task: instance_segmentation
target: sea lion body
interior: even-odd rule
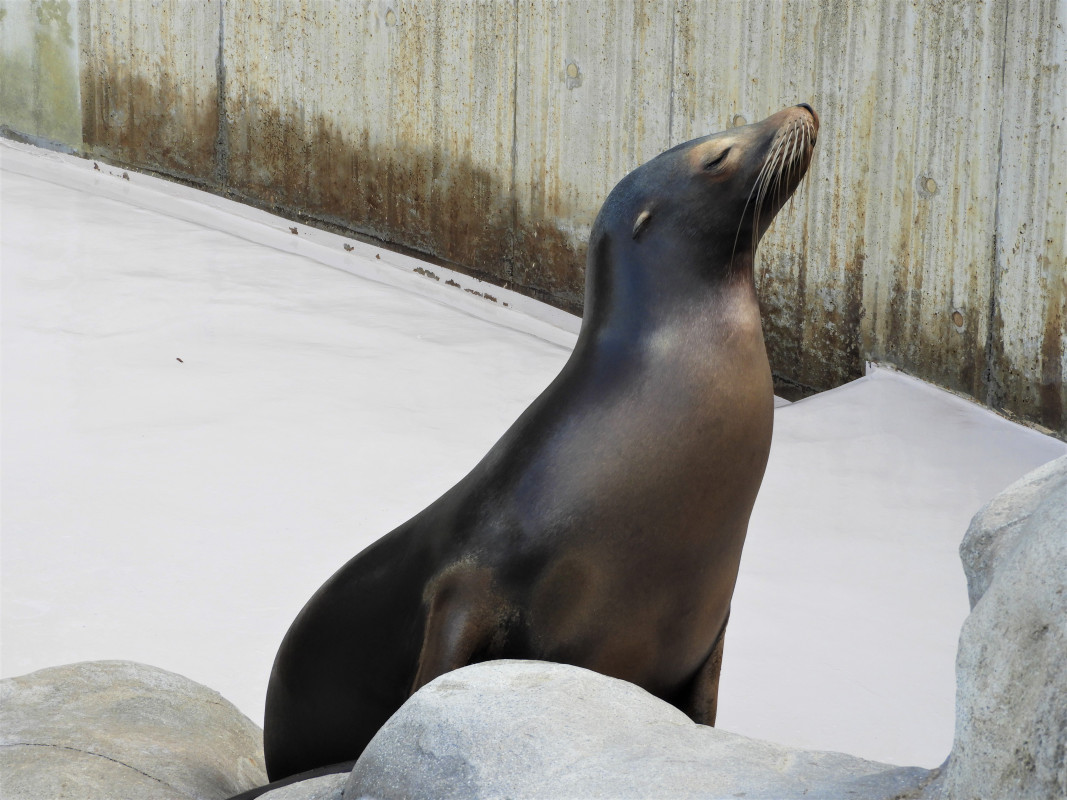
[[[724,631],[749,517],[769,455],[774,399],[751,268],[756,241],[807,170],[818,122],[809,107],[788,109],[760,123],[680,145],[635,170],[612,191],[594,227],[589,249],[585,318],[576,348],[562,371],[470,473],[436,502],[353,558],[320,588],[295,619],[278,652],[268,690],[265,724],[266,767],[272,780],[358,756],[379,728],[415,690],[439,675],[470,663],[499,658],[540,659],[574,664],[635,683],[682,709],[698,722],[713,724]]]

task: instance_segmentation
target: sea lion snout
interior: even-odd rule
[[[759,177],[755,183],[761,194],[773,185],[776,195],[785,199],[796,189],[810,165],[819,127],[819,116],[809,104],[802,103],[777,113],[761,123],[772,131],[769,149],[764,157]]]
[[[819,117],[817,113],[810,104],[806,103],[800,103],[795,107],[806,109],[813,117],[815,124],[817,130],[819,126]]]

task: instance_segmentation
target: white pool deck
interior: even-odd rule
[[[274,651],[292,618],[314,590],[348,558],[432,501],[467,472],[563,365],[575,337],[577,319],[532,301],[427,264],[439,281],[414,273],[420,262],[150,177],[18,145],[0,141],[0,257],[2,261],[2,538],[0,542],[0,667],[5,677],[84,659],[132,659],[176,671],[219,690],[258,723]],[[968,401],[887,369],[873,369],[864,379],[777,410],[770,463],[750,528],[726,643],[719,725],[728,730],[802,747],[837,750],[898,764],[936,766],[948,755],[953,733],[956,640],[968,607],[957,548],[972,514],[1014,479],[1067,451],[1064,443],[1003,419]],[[495,303],[462,290],[490,291]]]

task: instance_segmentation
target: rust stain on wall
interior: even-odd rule
[[[171,110],[183,104],[183,88],[176,82],[160,83],[150,82],[105,64],[99,79],[82,82],[83,139],[93,154],[124,165],[139,166],[199,183],[210,178],[215,166],[215,139],[218,128],[217,107],[213,104],[180,115],[178,125]]]
[[[1056,279],[1056,266],[1046,262],[1046,268],[1053,277],[1048,295],[1048,308],[1041,344],[1042,368],[1037,400],[1043,422],[1054,430],[1063,430],[1067,421],[1067,377],[1063,372],[1063,364],[1065,360],[1064,341],[1067,330],[1067,273],[1060,271],[1060,279]]]
[[[125,164],[136,165],[199,182],[211,177],[215,168],[215,142],[219,124],[217,67],[218,3],[163,2],[151,5],[118,3],[114,0],[99,0],[79,4],[80,19],[82,136],[91,153]]]
[[[299,120],[296,111],[257,108],[255,121],[242,123],[242,132],[230,131],[227,192],[278,211],[296,207],[304,215],[387,242],[395,243],[452,264],[469,274],[520,290],[580,314],[584,281],[584,247],[571,244],[570,239],[547,220],[531,220],[517,215],[511,189],[497,174],[438,151],[404,145],[374,146],[367,131],[352,141],[328,119]]]

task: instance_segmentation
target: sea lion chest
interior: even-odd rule
[[[577,380],[547,396],[551,425],[534,418],[512,445],[518,461],[498,467],[513,478],[493,504],[499,519],[486,533],[495,540],[478,544],[490,554],[500,546],[500,562],[493,565],[509,607],[521,610],[511,625],[520,630],[508,637],[526,656],[573,663],[646,686],[670,688],[699,666],[726,619],[749,516],[767,460],[773,415],[771,378],[754,297],[741,295],[659,329],[637,343],[641,352],[611,353],[611,341],[584,366]]]

